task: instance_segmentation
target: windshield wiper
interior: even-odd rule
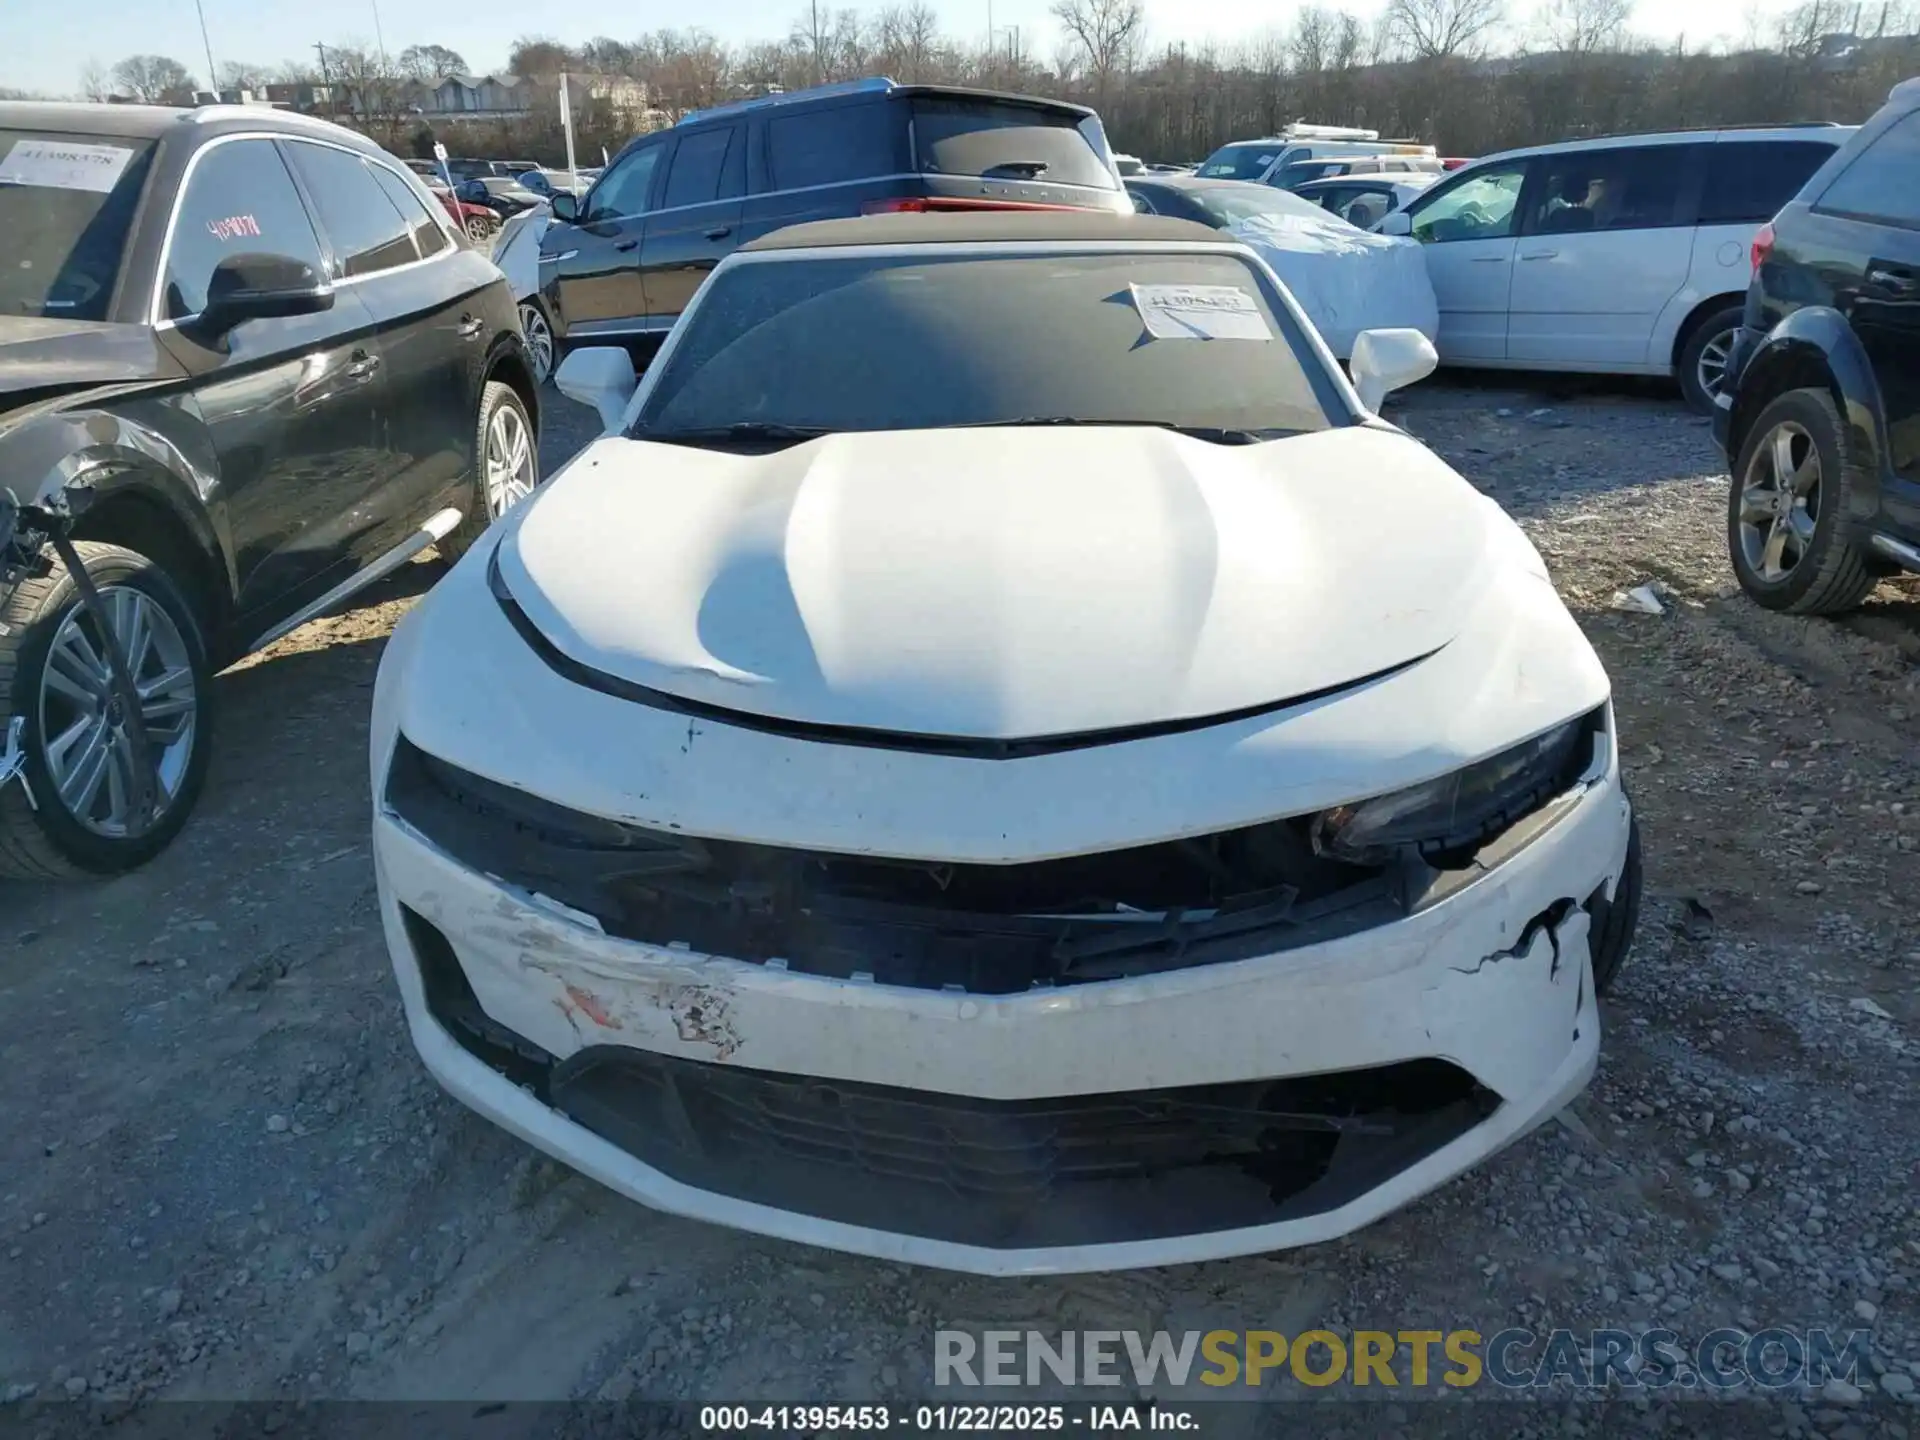
[[[983,177],[995,171],[1012,171],[1021,172],[1036,177],[1046,172],[1049,168],[1047,162],[1014,160],[999,162],[986,168],[983,172]]]
[[[1003,428],[1069,426],[1103,427],[1134,426],[1165,429],[1186,436],[1222,445],[1247,445],[1295,435],[1302,432],[1281,428],[1256,429],[1186,425],[1154,420],[1096,420],[1056,415],[1019,417],[1010,419],[959,423],[935,428]]]
[[[801,426],[772,422],[736,422],[731,425],[656,432],[642,432],[635,437],[653,442],[697,446],[732,443],[796,443],[835,433],[826,428]]]

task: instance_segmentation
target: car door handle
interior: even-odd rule
[[[1470,257],[1470,263],[1487,264],[1502,264],[1509,258],[1505,255],[1486,255]]]
[[[622,252],[630,252],[636,249],[639,245],[640,241],[636,239],[618,242],[613,248],[617,251]]]
[[[705,233],[705,238],[711,241],[723,239],[730,234],[732,229],[731,224],[708,229]]]
[[[1559,251],[1552,249],[1524,253],[1519,257],[1523,260],[1530,261],[1557,258]]]
[[[364,382],[370,380],[381,366],[380,357],[364,351],[354,351],[344,372],[348,379],[357,382]]]
[[[1916,289],[1916,278],[1912,272],[1901,269],[1894,269],[1871,264],[1865,277],[1869,283],[1889,291],[1900,294],[1910,293]]]
[[[544,255],[539,257],[538,264],[556,264],[575,258],[579,253],[577,249],[570,249],[551,256]]]
[[[463,339],[472,339],[477,337],[483,328],[484,323],[481,317],[465,316],[456,328],[457,335]]]

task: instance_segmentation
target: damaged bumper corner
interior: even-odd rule
[[[433,1074],[455,1097],[538,1147],[645,1205],[773,1236],[885,1258],[985,1274],[1055,1273],[1187,1262],[1325,1241],[1371,1223],[1505,1147],[1564,1107],[1591,1079],[1600,1041],[1587,938],[1625,863],[1629,805],[1611,776],[1587,788],[1566,816],[1496,870],[1437,904],[1389,926],[1256,958],[1025,993],[973,994],[830,978],[610,937],[590,918],[466,869],[387,810],[375,816],[375,846],[383,920],[416,1047]]]

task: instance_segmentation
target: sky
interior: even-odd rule
[[[416,43],[446,44],[480,71],[501,67],[515,38],[536,32],[573,44],[605,32],[621,39],[652,30],[698,25],[733,43],[787,34],[804,0],[701,0],[698,5],[620,6],[615,13],[594,5],[531,6],[524,0],[310,0],[200,0],[215,60],[274,64],[297,56],[312,57],[314,44],[373,43],[377,33],[390,54]],[[0,86],[56,95],[77,92],[82,67],[92,60],[105,67],[132,53],[172,55],[203,81],[208,64],[193,0],[0,0],[0,31],[13,39],[0,48]],[[1234,40],[1288,25],[1301,0],[1146,0],[1149,46],[1175,41]],[[1795,0],[1637,0],[1632,28],[1648,37],[1705,44],[1717,36],[1738,40],[1756,15],[1767,34],[1772,18],[1792,8]],[[1050,55],[1055,31],[1046,0],[934,0],[949,34],[986,36],[989,27],[1020,26],[1023,50]],[[1327,0],[1371,20],[1385,0]],[[1511,13],[1529,13],[1536,0],[1509,0]],[[880,9],[880,0],[868,0],[863,9]]]

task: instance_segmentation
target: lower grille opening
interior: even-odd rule
[[[1347,1204],[1481,1123],[1498,1109],[1499,1099],[1456,1065],[1435,1058],[1311,1076],[1017,1101],[994,1101],[686,1060],[620,1046],[589,1047],[563,1061],[485,1014],[446,936],[422,915],[402,906],[403,923],[422,975],[429,1013],[462,1048],[503,1076],[647,1165],[691,1187],[791,1212],[923,1238],[1001,1249],[1121,1243],[1250,1227],[1322,1213]]]
[[[1111,979],[1246,958],[1335,939],[1405,917],[1407,878],[1399,868],[1352,865],[1314,854],[1306,818],[1288,819],[1176,841],[1017,865],[920,862],[703,839],[586,816],[448,765],[400,740],[390,768],[387,799],[394,812],[467,866],[592,915],[610,935],[843,979],[865,977],[885,985],[994,994]]]
[[[593,1047],[554,1067],[552,1103],[582,1125],[679,1182],[713,1193],[881,1231],[1001,1249],[1127,1242],[1248,1227],[1322,1213],[1348,1203],[1477,1125],[1497,1108],[1497,1099],[1457,1067],[1438,1059],[1308,1077],[1010,1102],[990,1101],[688,1061],[619,1047]]]
[[[516,1084],[527,1087],[544,1102],[550,1103],[548,1079],[555,1058],[547,1051],[485,1014],[446,936],[426,918],[408,907],[400,906],[403,925],[421,975],[428,1012],[464,1049]]]

